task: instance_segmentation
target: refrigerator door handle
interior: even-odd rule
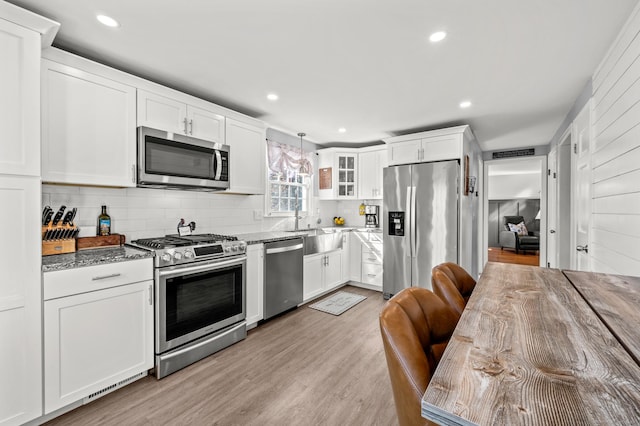
[[[416,202],[416,187],[411,187],[411,202],[410,200],[411,208],[410,216],[411,226],[410,234],[411,236],[411,256],[415,258],[417,250],[416,245]]]
[[[409,237],[409,249],[407,253],[407,257],[413,257],[414,253],[413,252],[413,230],[411,220],[412,204],[411,206],[412,198],[412,187],[407,187],[406,200],[406,206],[405,210],[406,214],[405,221],[405,238]]]

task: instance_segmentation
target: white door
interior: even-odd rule
[[[225,143],[225,118],[224,116],[208,110],[188,105],[187,108],[188,130],[189,135],[197,138],[212,141],[218,143]]]
[[[258,125],[254,125],[227,118],[226,121],[226,144],[230,146],[230,185],[229,192],[235,193],[254,194],[264,194],[266,144],[265,139],[265,132],[264,128]]]
[[[0,20],[0,50],[2,54],[0,66],[0,114],[2,125],[2,140],[0,144],[0,173],[36,176],[40,177],[40,112],[39,105],[40,99],[39,82],[40,38],[38,33],[4,20]]]
[[[575,250],[572,260],[572,268],[581,271],[587,271],[591,270],[588,248],[590,240],[589,232],[591,212],[591,159],[590,155],[591,147],[591,101],[589,101],[575,119],[573,124],[575,137],[574,154],[574,174],[575,178],[573,188],[573,223],[572,227],[574,231]]]
[[[557,197],[557,149],[555,148],[548,154],[548,171],[547,176],[548,198],[547,218],[548,222],[547,243],[547,266],[551,268],[558,268],[557,252],[558,254],[557,225],[558,208]]]
[[[187,107],[185,103],[146,91],[138,89],[137,94],[137,125],[149,127],[180,134],[188,134]]]

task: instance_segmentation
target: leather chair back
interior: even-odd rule
[[[436,267],[432,271],[432,282],[433,292],[443,301],[458,313],[458,315],[461,315],[466,305],[466,302],[445,270],[444,266],[440,268]]]
[[[421,400],[429,382],[442,354],[442,350],[434,350],[434,346],[445,345],[456,327],[459,316],[437,296],[428,289],[413,287],[404,289],[388,301],[380,315],[380,328],[399,422],[401,426],[431,424],[421,416]]]
[[[467,273],[465,269],[461,267],[457,264],[452,262],[447,262],[434,267],[437,268],[441,268],[445,274],[449,277],[462,296],[466,304],[474,289],[476,284],[476,280],[472,276]]]

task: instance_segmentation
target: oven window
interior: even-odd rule
[[[168,141],[150,136],[146,136],[145,141],[145,172],[151,174],[208,179],[212,179],[213,150],[205,148],[173,141]]]
[[[172,278],[166,280],[166,340],[169,341],[208,326],[243,312],[242,299],[242,266],[234,266],[211,271]]]

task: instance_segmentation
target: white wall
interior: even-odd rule
[[[175,234],[178,221],[183,218],[187,221],[195,221],[197,225],[196,232],[201,233],[213,232],[233,235],[252,232],[286,230],[293,229],[293,218],[271,218],[253,215],[256,210],[264,212],[264,196],[260,195],[249,196],[218,193],[202,193],[198,192],[141,188],[105,188],[47,185],[42,185],[42,205],[49,205],[56,211],[62,203],[68,208],[77,207],[78,213],[75,221],[81,228],[81,236],[95,236],[96,221],[102,204],[106,204],[112,220],[112,232],[126,235],[127,241],[140,238],[161,236],[167,234]],[[311,216],[300,221],[300,227],[315,226],[317,216]]]
[[[541,190],[540,173],[517,174],[489,176],[488,197],[489,200],[522,199],[539,199]]]
[[[640,36],[640,4],[635,10],[593,76],[593,104],[592,189],[592,207],[590,245],[591,264],[594,271],[640,276]]]

